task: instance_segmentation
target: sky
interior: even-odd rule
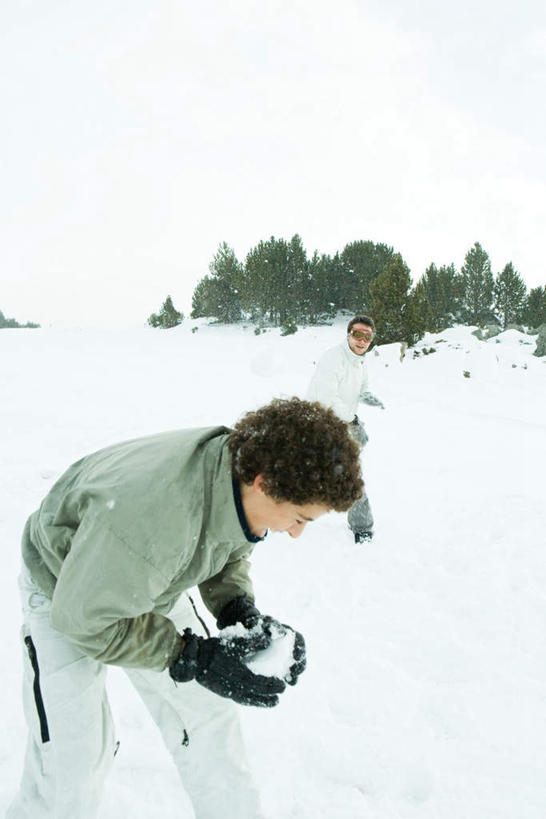
[[[262,239],[300,235],[308,252],[334,253],[358,238],[386,243],[402,254],[416,282],[430,263],[462,265],[466,253],[478,240],[489,254],[495,274],[510,260],[530,288],[546,284],[542,245],[546,213],[546,9],[538,0],[441,3],[368,0],[310,1],[201,0],[199,4],[182,1],[60,0],[4,0],[0,13],[0,79],[2,182],[0,189],[0,309],[7,316],[48,326],[142,325],[170,293],[177,308],[189,314],[193,289],[204,275],[220,243],[226,241],[241,260]]]

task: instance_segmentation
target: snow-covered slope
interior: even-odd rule
[[[361,408],[371,438],[363,458],[364,473],[376,519],[376,538],[370,545],[354,546],[344,516],[333,513],[308,526],[298,542],[282,534],[271,535],[254,552],[253,569],[259,607],[304,632],[308,647],[308,671],[272,712],[243,709],[250,752],[269,812],[276,819],[485,819],[542,819],[546,814],[546,786],[543,769],[546,756],[546,570],[545,566],[546,360],[533,357],[534,339],[511,330],[483,343],[463,327],[428,336],[401,361],[400,345],[380,346],[368,356],[373,391],[385,401],[388,409]],[[280,395],[303,394],[318,355],[343,338],[343,324],[302,330],[292,336],[188,321],[171,331],[9,330],[0,331],[0,492],[2,654],[0,673],[3,730],[0,734],[0,814],[14,792],[21,768],[25,733],[19,697],[19,610],[15,585],[21,526],[62,470],[81,455],[114,441],[175,427],[233,422],[239,415]],[[118,668],[109,673],[111,698],[121,744],[101,814],[102,819],[191,816],[171,763],[148,716]]]

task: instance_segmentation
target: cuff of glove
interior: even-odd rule
[[[234,625],[238,622],[245,624],[251,617],[260,617],[260,612],[249,597],[242,596],[233,599],[223,608],[218,616],[217,623],[218,630]]]
[[[181,651],[176,661],[170,666],[169,671],[171,677],[178,682],[188,682],[195,678],[197,670],[197,658],[199,650],[199,644],[200,638],[192,632],[190,628],[186,628],[183,633],[181,645],[182,645]]]

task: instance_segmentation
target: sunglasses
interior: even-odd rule
[[[354,338],[358,340],[364,339],[371,342],[375,336],[375,332],[371,331],[372,332],[357,330],[351,330],[350,335]]]

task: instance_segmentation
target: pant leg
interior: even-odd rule
[[[363,496],[353,504],[348,513],[348,524],[350,529],[354,532],[372,532],[374,520],[368,496],[364,491]]]
[[[23,703],[28,732],[23,774],[19,790],[6,815],[6,819],[88,819],[96,816],[103,789],[104,781],[114,756],[114,736],[112,719],[105,689],[106,669],[104,665],[84,655],[61,634],[49,625],[50,601],[34,584],[25,568],[20,579],[20,586],[24,620],[23,630]]]
[[[372,532],[373,528],[374,520],[368,496],[365,489],[363,495],[351,508],[348,514],[348,524],[350,529],[354,532]],[[349,425],[350,433],[360,446],[362,450],[369,440],[364,424],[355,415],[355,422]]]
[[[171,754],[183,784],[192,802],[196,819],[217,819],[220,815],[226,819],[264,819],[258,792],[247,763],[237,706],[230,700],[217,696],[195,682],[175,684],[166,670],[160,673],[146,670],[126,669],[128,675],[155,721]],[[203,629],[193,610],[187,595],[183,595],[171,616],[180,632],[189,625],[195,633],[203,633]]]
[[[367,444],[369,437],[366,431],[365,426],[358,416],[355,415],[353,421],[348,424],[349,432],[351,436],[359,445],[361,449]]]

